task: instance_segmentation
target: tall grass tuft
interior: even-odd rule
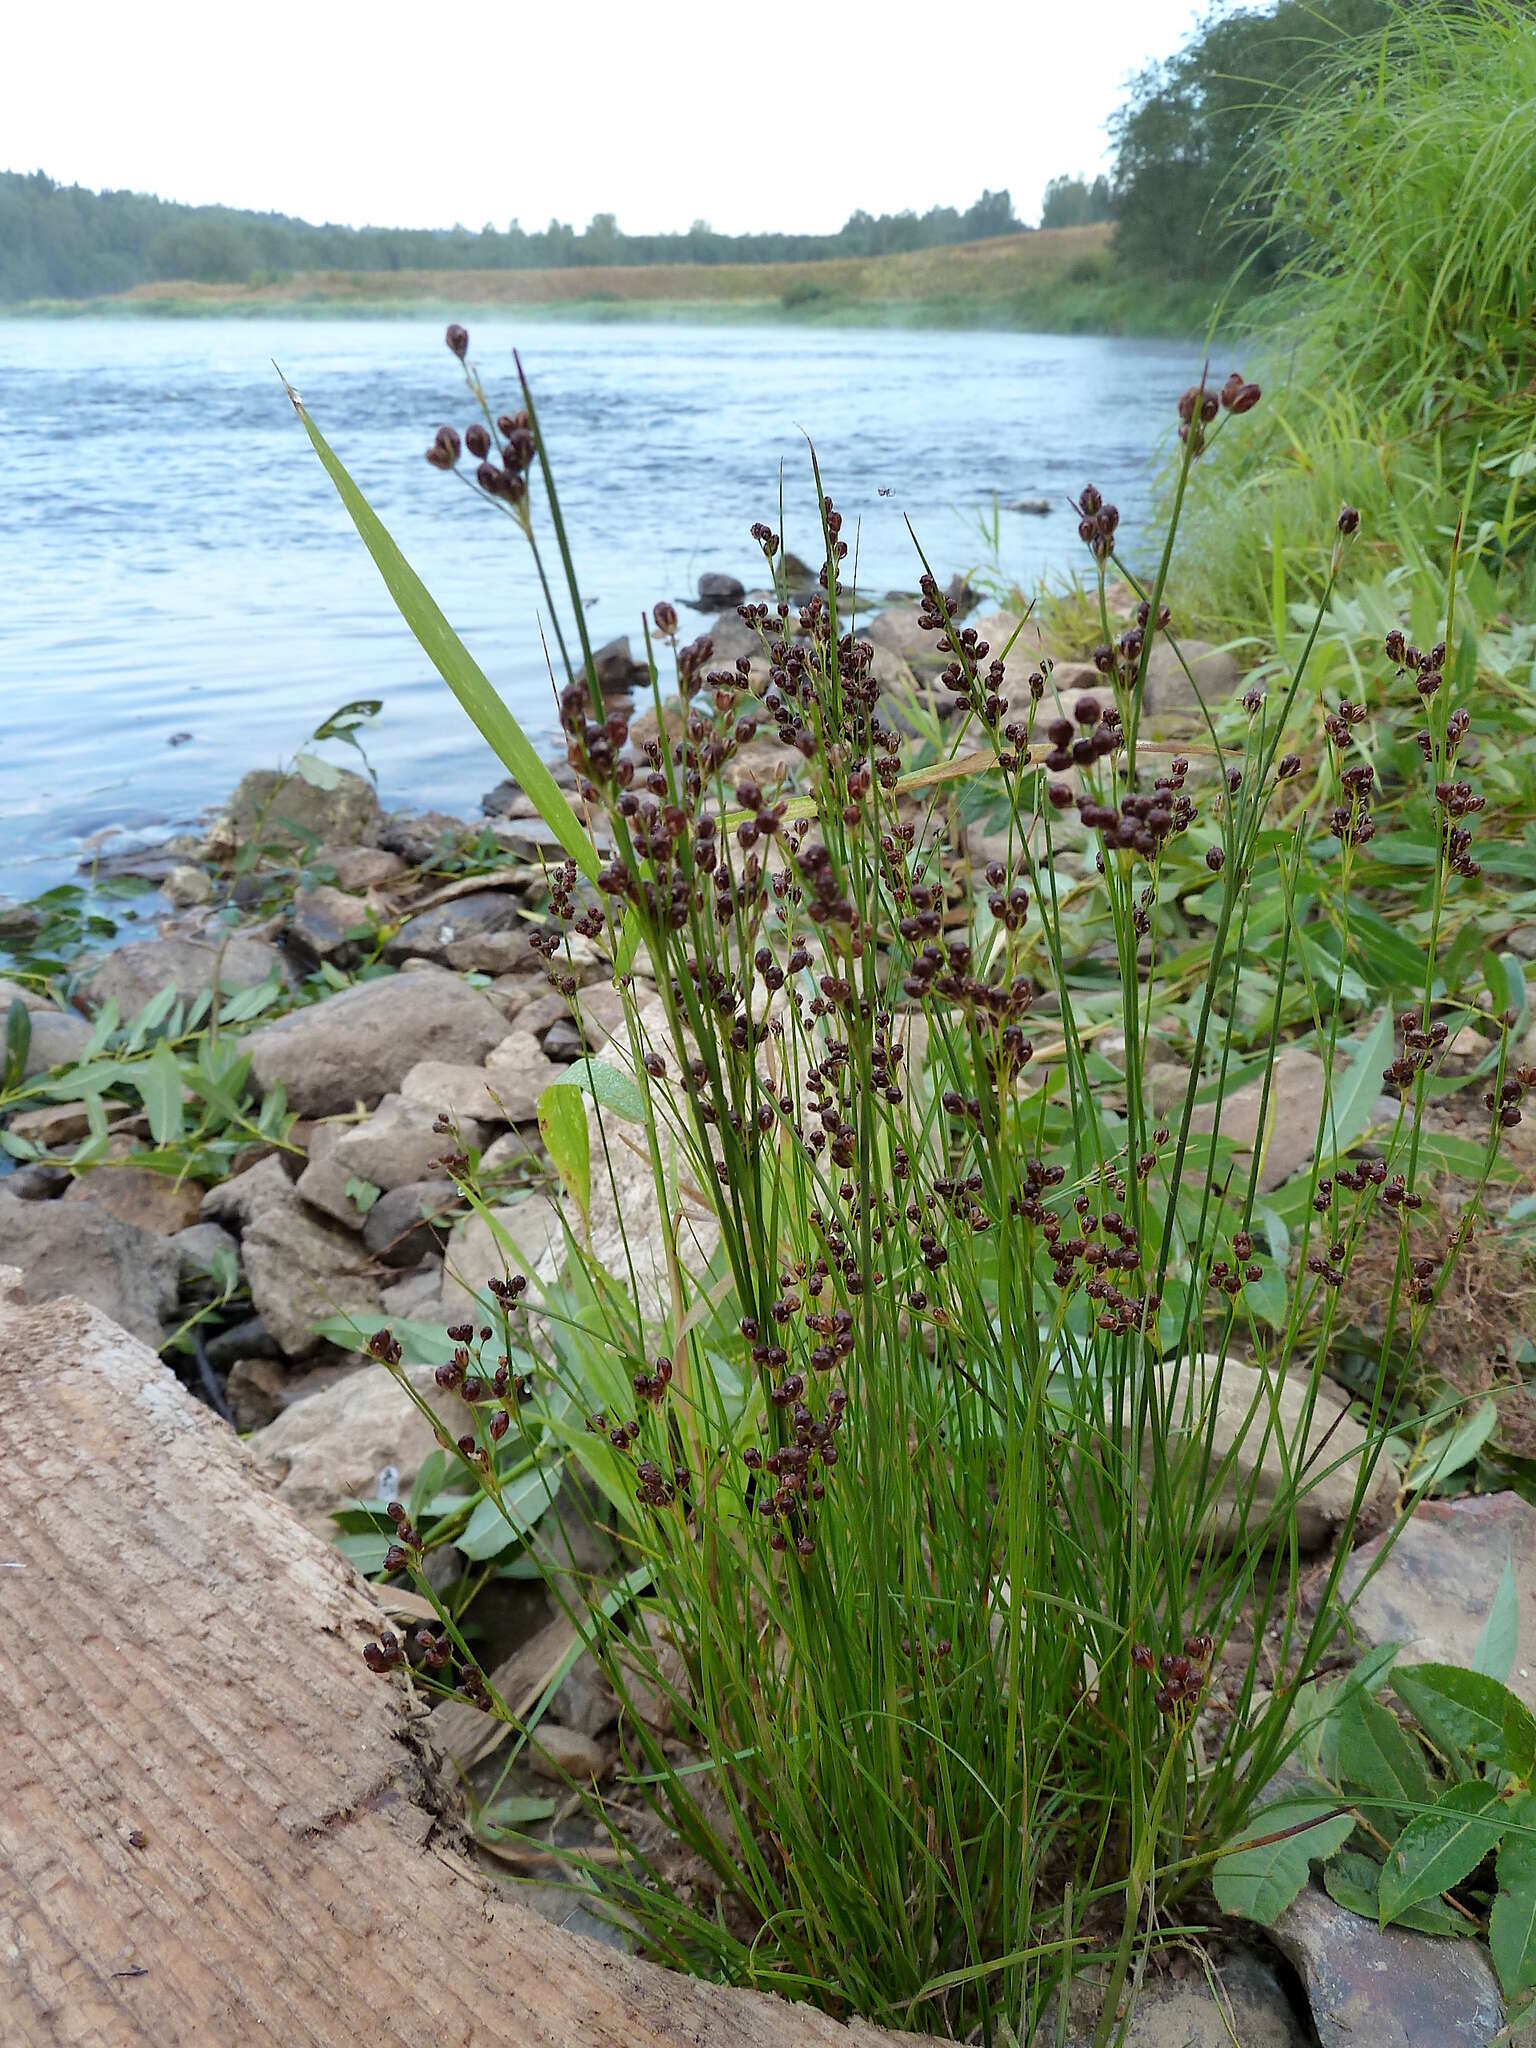
[[[619,1782],[580,1791],[607,1847],[557,1850],[653,1953],[683,1968],[960,2039],[1029,2042],[1071,1980],[1088,1978],[1113,2039],[1148,1946],[1199,1919],[1204,1881],[1296,1738],[1291,1707],[1342,1628],[1339,1574],[1361,1512],[1381,1496],[1396,1377],[1444,1290],[1523,1089],[1502,1041],[1461,1218],[1448,1241],[1418,1227],[1426,1092],[1449,1028],[1433,934],[1411,1010],[1343,1043],[1354,871],[1375,831],[1366,713],[1329,700],[1319,778],[1298,773],[1315,632],[1358,525],[1335,509],[1317,618],[1289,666],[1183,747],[1158,737],[1144,700],[1154,647],[1182,660],[1167,606],[1176,521],[1148,575],[1119,559],[1115,509],[1090,485],[1077,500],[1102,629],[1101,688],[1061,697],[1050,669],[959,624],[923,563],[923,619],[945,659],[946,758],[913,771],[858,623],[843,522],[817,471],[821,588],[792,599],[778,530],[754,528],[774,598],[744,608],[763,660],[722,669],[663,602],[652,613],[652,732],[602,697],[536,408],[495,416],[474,372],[476,485],[560,571],[561,724],[591,833],[576,844],[574,815],[306,416],[306,425],[409,621],[567,846],[536,943],[564,993],[595,950],[623,1001],[616,1043],[551,1090],[541,1120],[567,1195],[564,1254],[533,1266],[494,1216],[503,1259],[438,1378],[468,1401],[474,1426],[443,1449],[519,1533],[547,1444],[579,1463],[619,1563],[598,1579],[556,1537],[536,1547],[550,1587],[621,1700]],[[1455,778],[1466,726],[1454,655],[1391,641],[1393,714],[1417,730],[1440,821],[1434,904],[1467,885],[1475,801]],[[403,1508],[391,1561],[437,1609],[440,1627],[371,1647],[370,1662],[479,1703],[537,1748],[544,1707],[500,1699],[429,1580]],[[1366,1231],[1398,1233],[1378,1366],[1352,1424],[1328,1404],[1323,1381],[1341,1283]],[[1319,1028],[1325,1075],[1311,1163],[1282,1197],[1262,1182],[1276,1057],[1296,993]],[[1184,395],[1176,506],[1196,499],[1209,453],[1252,428],[1254,385]],[[998,792],[1004,828],[980,875],[955,860],[945,792],[982,777]],[[1295,886],[1304,849],[1330,846],[1337,884],[1324,938]],[[1300,1596],[1302,1534],[1324,1505],[1337,1546],[1309,1605]],[[1223,1095],[1241,1076],[1261,1093],[1255,1144],[1223,1136]],[[1141,609],[1121,626],[1108,613],[1111,572],[1131,578]],[[431,459],[454,469],[460,436],[444,428]],[[471,1155],[460,1181],[488,1217]]]
[[[1536,517],[1536,272],[1536,42],[1528,8],[1513,0],[1471,0],[1457,7],[1409,0],[1380,36],[1353,46],[1323,71],[1272,131],[1252,187],[1291,256],[1276,290],[1255,302],[1255,340],[1264,345],[1270,406],[1259,432],[1224,451],[1222,485],[1185,528],[1189,599],[1213,625],[1236,633],[1268,620],[1276,560],[1291,583],[1316,594],[1327,572],[1326,512],[1343,498],[1362,509],[1378,558],[1400,558],[1437,533],[1443,558],[1470,477],[1468,546],[1498,565],[1527,551]]]

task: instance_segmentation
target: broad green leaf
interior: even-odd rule
[[[81,1055],[81,1064],[89,1064],[98,1058],[120,1025],[120,1012],[117,998],[108,999],[96,1016],[90,1037]]]
[[[1498,1844],[1511,1815],[1496,1786],[1483,1780],[1470,1780],[1450,1786],[1431,1810],[1414,1818],[1405,1829],[1385,1862],[1379,1885],[1379,1919],[1382,1927],[1394,1923],[1404,1910],[1446,1892],[1466,1878]]]
[[[584,1219],[589,1215],[591,1190],[590,1145],[585,1108],[576,1089],[557,1082],[545,1088],[538,1099],[537,1112],[541,1137],[564,1186],[577,1203]]]
[[[1501,1682],[1506,1681],[1513,1666],[1518,1645],[1518,1597],[1512,1561],[1508,1556],[1494,1601],[1477,1643],[1473,1661],[1475,1671]]]
[[[530,1532],[551,1503],[559,1486],[559,1473],[536,1465],[530,1471],[503,1484],[500,1505],[493,1497],[480,1500],[456,1546],[469,1560],[478,1562],[493,1557]]]
[[[274,978],[265,982],[239,991],[228,998],[220,1008],[220,1023],[233,1024],[249,1021],[277,1001],[281,992],[281,983]]]
[[[1491,1676],[1454,1666],[1428,1663],[1397,1668],[1392,1679],[1393,1689],[1437,1747],[1449,1757],[1469,1756],[1510,1771],[1525,1774],[1536,1761],[1536,1721],[1522,1702]]]
[[[586,1056],[572,1064],[554,1085],[576,1088],[591,1096],[600,1106],[629,1121],[643,1122],[645,1118],[645,1100],[640,1088],[631,1076],[613,1065]]]
[[[1347,1910],[1372,1921],[1379,1919],[1379,1883],[1382,1867],[1366,1855],[1343,1849],[1324,1866],[1323,1883],[1328,1895]],[[1472,1925],[1438,1897],[1404,1910],[1394,1923],[1414,1931],[1445,1937],[1465,1936],[1473,1932]]]
[[[182,1138],[185,1127],[182,1095],[183,1083],[180,1063],[169,1042],[162,1039],[149,1059],[131,1069],[133,1080],[143,1102],[153,1139],[157,1145],[173,1144]]]
[[[1468,1417],[1434,1438],[1423,1449],[1420,1462],[1406,1490],[1413,1496],[1447,1480],[1472,1462],[1492,1434],[1497,1422],[1497,1413],[1493,1401],[1485,1401]]]
[[[345,1183],[344,1192],[347,1199],[360,1214],[367,1215],[380,1198],[382,1191],[376,1184],[357,1176],[351,1176]]]
[[[366,1576],[382,1572],[386,1555],[394,1540],[392,1532],[359,1531],[338,1534],[332,1540],[336,1549],[354,1565],[355,1569]]]
[[[1348,1838],[1356,1826],[1353,1815],[1325,1798],[1296,1798],[1279,1801],[1254,1814],[1234,1848],[1218,1857],[1212,1876],[1217,1901],[1225,1912],[1239,1914],[1266,1926],[1273,1925],[1307,1883],[1311,1861],[1330,1857]]]
[[[1365,1694],[1356,1694],[1344,1709],[1339,1723],[1338,1764],[1344,1780],[1370,1799],[1411,1810],[1430,1803],[1433,1791],[1420,1749],[1390,1710]]]
[[[1322,1157],[1342,1156],[1366,1132],[1383,1086],[1382,1075],[1393,1055],[1393,1013],[1389,1003],[1339,1085],[1334,1090],[1325,1127],[1321,1135]]]
[[[128,1027],[127,1045],[130,1050],[137,1050],[147,1042],[150,1036],[164,1024],[176,1007],[179,999],[179,991],[173,983],[158,991],[131,1021]]]
[[[300,751],[294,758],[294,767],[305,782],[322,791],[332,791],[340,786],[341,772],[336,766],[322,757],[306,751]]]
[[[1527,1796],[1517,1802],[1497,1857],[1497,1891],[1490,1920],[1489,1937],[1491,1956],[1507,1999],[1536,1987],[1536,1803]]]
[[[601,866],[594,846],[541,757],[449,624],[307,412],[295,391],[284,385],[307,434],[404,619],[425,652],[508,772],[533,802],[541,818],[589,881],[595,882]]]
[[[349,1351],[362,1351],[371,1336],[380,1330],[389,1330],[401,1347],[403,1362],[407,1364],[445,1364],[450,1361],[456,1348],[441,1326],[388,1317],[381,1314],[345,1313],[327,1318],[316,1326],[316,1336]]]

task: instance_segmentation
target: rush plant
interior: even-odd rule
[[[723,669],[662,602],[651,616],[652,735],[602,696],[533,396],[497,416],[451,327],[480,417],[432,443],[437,468],[478,462],[473,485],[559,566],[560,601],[546,578],[564,735],[585,825],[300,407],[305,428],[420,642],[564,848],[536,943],[565,994],[595,957],[623,1000],[619,1037],[546,1094],[540,1122],[566,1192],[564,1246],[534,1262],[498,1221],[505,1258],[437,1376],[463,1424],[433,1423],[473,1488],[527,1534],[529,1447],[558,1442],[580,1466],[621,1561],[595,1580],[556,1535],[531,1548],[623,1708],[621,1782],[582,1790],[607,1846],[566,1859],[657,1955],[685,1968],[952,2037],[1026,2041],[1086,1973],[1114,2039],[1149,1948],[1198,1916],[1212,1869],[1299,1738],[1291,1709],[1341,1631],[1340,1567],[1365,1506],[1396,1494],[1382,1459],[1400,1373],[1445,1287],[1531,1073],[1514,1070],[1505,1026],[1452,1236],[1423,1232],[1418,1181],[1441,1156],[1423,1112],[1457,1007],[1437,957],[1438,906],[1476,884],[1452,575],[1442,645],[1391,644],[1396,714],[1411,719],[1439,823],[1433,921],[1411,1009],[1349,1025],[1355,870],[1373,833],[1376,736],[1350,701],[1320,702],[1307,672],[1318,627],[1234,706],[1199,708],[1199,743],[1168,744],[1145,707],[1153,652],[1182,666],[1167,570],[1202,452],[1260,399],[1241,378],[1185,394],[1173,525],[1148,576],[1120,558],[1115,508],[1089,486],[1078,500],[1102,630],[1098,688],[1059,691],[1050,665],[961,625],[922,562],[922,620],[943,655],[946,758],[912,771],[859,629],[843,521],[816,471],[821,587],[792,596],[779,531],[754,527],[773,595],[743,608],[762,655]],[[547,1703],[500,1699],[421,1568],[420,1537],[401,1508],[389,1562],[435,1604],[439,1624],[370,1646],[370,1663],[480,1704],[534,1746]],[[1350,1422],[1324,1389],[1338,1291],[1364,1233],[1387,1221],[1398,1247],[1376,1374]],[[1311,1164],[1279,1194],[1262,1179],[1278,1052],[1298,1010],[1317,1030],[1325,1080]],[[1005,826],[980,875],[948,843],[948,792],[985,777]],[[1320,1516],[1337,1542],[1318,1600],[1302,1607],[1299,1558]],[[1257,1143],[1223,1135],[1224,1098],[1240,1082],[1258,1091]],[[1346,507],[1334,530],[1321,619],[1359,523]],[[1304,863],[1328,848],[1335,885],[1325,902],[1297,887]],[[1131,583],[1134,616],[1110,616],[1112,576]],[[396,1370],[401,1346],[382,1330],[370,1348]],[[460,1179],[487,1216],[470,1157]]]

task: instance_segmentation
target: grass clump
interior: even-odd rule
[[[1508,0],[1469,0],[1468,6],[1399,6],[1381,34],[1351,43],[1266,134],[1244,204],[1272,222],[1276,245],[1290,253],[1275,289],[1254,302],[1253,339],[1264,347],[1270,406],[1258,432],[1223,449],[1220,484],[1185,527],[1186,601],[1226,634],[1271,627],[1277,581],[1314,599],[1327,573],[1328,548],[1318,540],[1329,509],[1345,498],[1363,511],[1373,556],[1383,568],[1443,559],[1466,498],[1465,545],[1507,581],[1510,602],[1526,605],[1536,452],[1536,263],[1528,224],[1536,213],[1536,46],[1527,9]]]
[[[1179,650],[1166,600],[1178,523],[1208,451],[1249,431],[1256,386],[1186,392],[1173,524],[1148,575],[1118,559],[1116,509],[1090,486],[1078,498],[1101,629],[1100,688],[1062,695],[1050,668],[959,623],[922,562],[923,620],[942,653],[943,756],[913,770],[858,626],[847,533],[818,472],[821,591],[791,604],[775,527],[755,527],[775,596],[743,608],[763,655],[723,670],[662,603],[650,619],[655,738],[602,697],[534,401],[497,416],[468,370],[480,419],[432,443],[437,468],[477,460],[476,486],[537,549],[548,525],[566,590],[550,604],[563,733],[590,826],[582,826],[306,415],[303,421],[409,623],[566,848],[540,944],[556,986],[575,994],[566,947],[599,948],[625,1017],[615,1048],[546,1091],[540,1126],[566,1191],[564,1257],[533,1267],[462,1169],[505,1254],[438,1378],[467,1405],[463,1434],[434,1425],[475,1494],[522,1536],[550,1503],[527,1484],[552,1442],[581,1467],[620,1562],[596,1578],[554,1537],[531,1553],[622,1704],[621,1783],[583,1794],[604,1846],[563,1858],[658,1956],[690,1970],[961,2039],[1028,2041],[1071,1979],[1089,1980],[1111,2040],[1147,1948],[1203,1922],[1211,1869],[1298,1738],[1291,1709],[1342,1631],[1339,1573],[1360,1515],[1381,1498],[1398,1381],[1451,1277],[1533,1073],[1516,1067],[1505,1015],[1455,1224],[1426,1229],[1419,1181],[1445,1164],[1424,1113],[1459,1003],[1441,943],[1474,876],[1454,552],[1437,644],[1380,655],[1436,820],[1427,924],[1404,1003],[1359,1031],[1356,895],[1377,836],[1372,735],[1360,704],[1310,677],[1320,624],[1360,522],[1334,507],[1320,606],[1287,660],[1231,707],[1200,707],[1200,741],[1169,741],[1144,705],[1154,648]],[[1268,1131],[1276,1057],[1298,1012],[1315,1029],[1325,1071],[1312,1161],[1281,1202],[1262,1189],[1264,1141],[1222,1135],[1223,1089],[1242,1073]],[[501,1700],[421,1566],[421,1538],[401,1506],[388,1562],[436,1606],[438,1625],[370,1646],[370,1663],[479,1704],[535,1747],[547,1704]],[[1376,1358],[1349,1423],[1324,1386],[1339,1301],[1358,1245],[1387,1225],[1395,1243]],[[947,792],[985,779],[1002,804],[1002,840],[978,877],[952,858]],[[1321,1515],[1337,1545],[1312,1604],[1299,1597],[1302,1532]],[[1298,879],[1325,848],[1332,893],[1321,921]],[[1138,610],[1110,620],[1110,572],[1129,578]],[[385,1329],[370,1347],[391,1368],[402,1347]]]

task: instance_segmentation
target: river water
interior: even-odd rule
[[[385,700],[368,744],[384,800],[469,811],[500,771],[401,623],[280,388],[280,365],[486,672],[537,739],[555,729],[532,559],[511,524],[422,459],[437,423],[470,418],[461,378],[434,318],[295,319],[0,321],[0,898],[29,896],[73,874],[88,846],[123,847],[189,824],[251,767],[277,765],[341,702],[364,695]],[[1024,582],[1082,557],[1066,495],[1090,479],[1118,500],[1133,547],[1155,454],[1199,357],[1195,345],[985,333],[490,320],[475,323],[472,351],[498,408],[516,405],[510,351],[519,345],[539,403],[596,640],[628,632],[656,599],[688,597],[705,568],[756,579],[751,522],[778,524],[782,468],[786,545],[814,561],[818,552],[807,435],[858,548],[860,591],[912,588],[918,574],[907,518],[940,576],[981,566]],[[987,532],[997,502],[1049,498],[1047,517],[999,512],[996,549]]]

